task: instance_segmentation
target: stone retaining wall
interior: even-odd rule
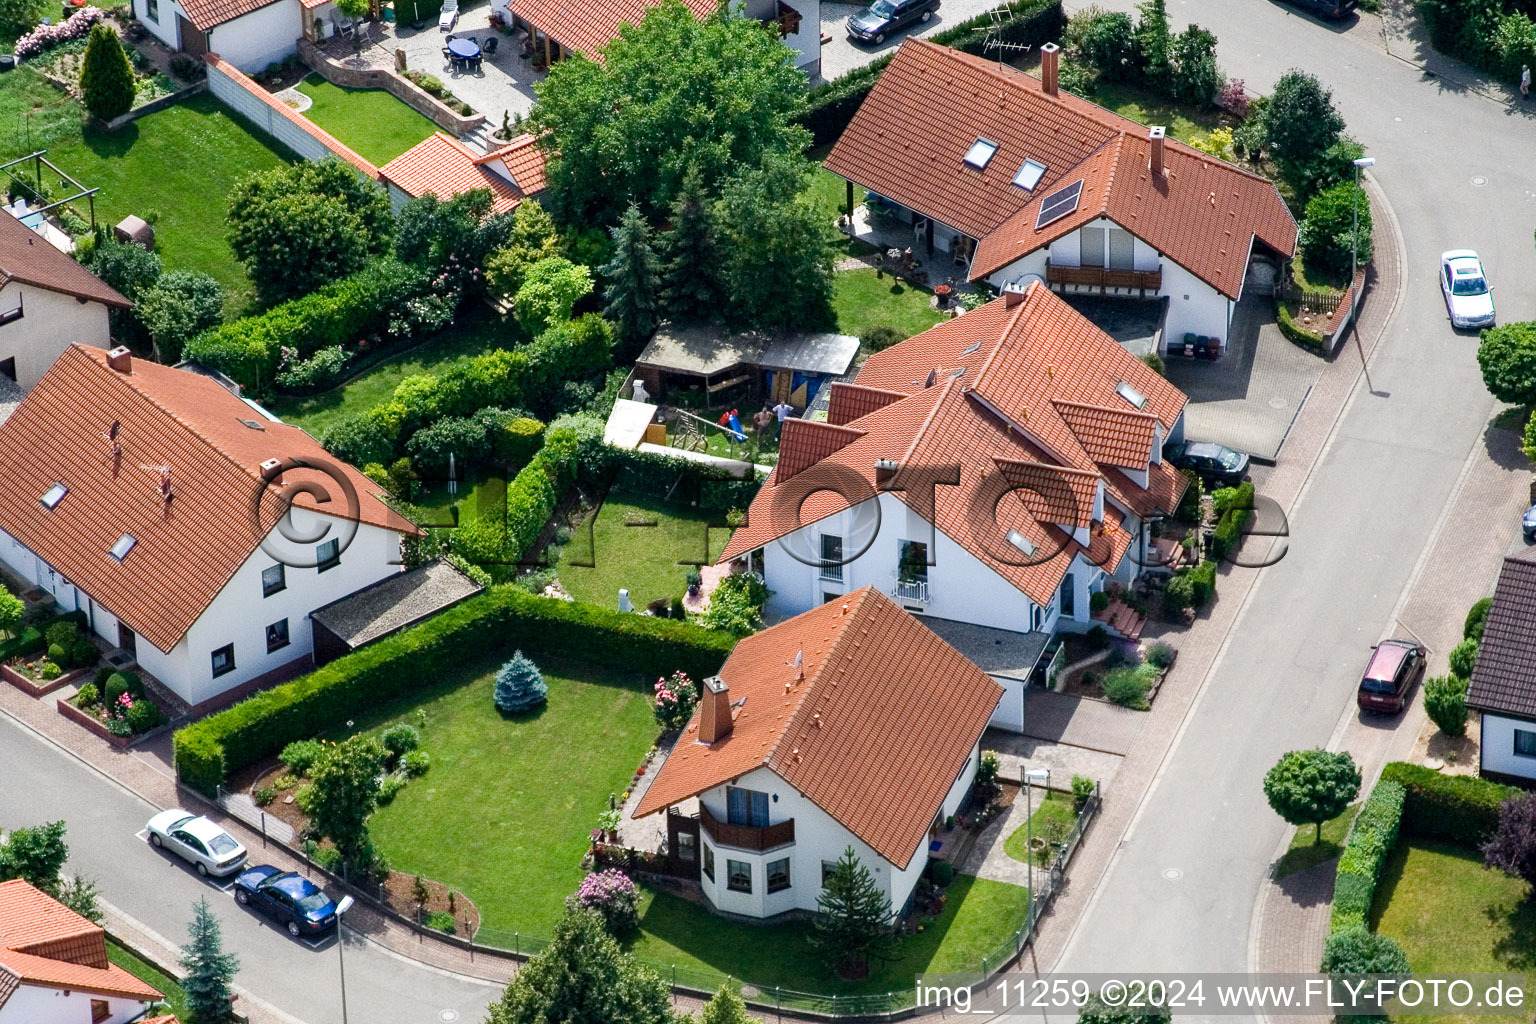
[[[380,89],[388,92],[431,120],[456,138],[460,138],[486,122],[485,114],[461,115],[404,77],[388,69],[351,67],[329,57],[314,43],[307,39],[299,39],[299,56],[307,66],[333,84],[347,88]]]

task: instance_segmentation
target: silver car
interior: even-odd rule
[[[205,817],[192,814],[185,810],[176,808],[162,811],[150,819],[147,825],[149,841],[154,847],[168,849],[193,865],[201,876],[226,876],[240,869],[248,859],[247,850],[219,826]]]
[[[1477,254],[1471,250],[1451,250],[1441,254],[1440,284],[1453,328],[1473,328],[1492,327],[1495,322],[1495,312],[1489,284]]]

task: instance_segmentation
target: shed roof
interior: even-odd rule
[[[480,592],[484,588],[446,561],[436,560],[418,568],[389,576],[348,596],[314,611],[311,617],[354,650],[403,629]]]
[[[636,362],[672,372],[708,377],[742,364],[794,370],[830,376],[846,373],[857,354],[859,343],[857,337],[823,332],[771,332],[755,331],[725,332],[711,325],[669,326],[658,329]]]

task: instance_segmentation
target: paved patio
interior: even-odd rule
[[[1312,388],[1322,374],[1328,362],[1285,339],[1276,324],[1272,300],[1265,296],[1239,302],[1235,311],[1227,347],[1219,360],[1211,361],[1173,356],[1167,358],[1167,377],[1189,396],[1184,433],[1190,440],[1213,441],[1250,454],[1259,460],[1273,462]]]

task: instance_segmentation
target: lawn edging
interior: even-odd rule
[[[496,586],[419,624],[183,728],[174,735],[174,761],[181,782],[208,795],[216,794],[231,773],[277,752],[289,742],[313,737],[367,707],[405,695],[423,679],[433,679],[436,664],[455,659],[461,651],[522,648],[530,652],[580,652],[584,661],[646,673],[664,674],[680,669],[699,680],[715,673],[734,645],[735,637],[684,622],[616,612],[590,605],[542,598],[510,586]]]

